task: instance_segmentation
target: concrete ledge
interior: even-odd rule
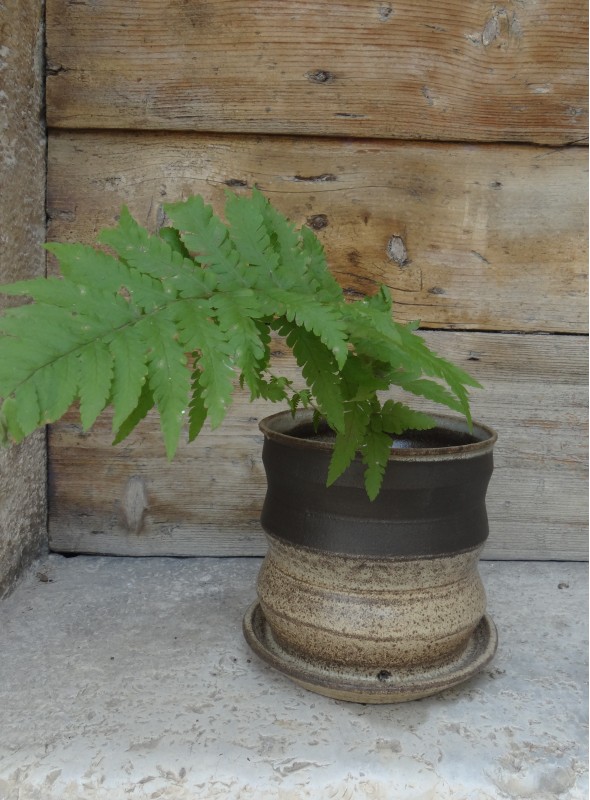
[[[303,691],[256,659],[241,637],[241,616],[253,598],[259,559],[139,559],[49,556],[34,566],[14,592],[0,606],[0,800],[230,799],[235,800],[484,800],[512,798],[583,800],[588,796],[586,764],[587,658],[587,565],[569,563],[484,562],[481,567],[491,612],[500,632],[500,649],[493,664],[468,684],[435,697],[397,706],[367,706],[337,702]]]

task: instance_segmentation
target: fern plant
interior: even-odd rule
[[[114,444],[123,440],[155,405],[168,457],[173,457],[186,422],[189,441],[195,440],[207,418],[213,429],[222,423],[238,383],[255,398],[313,408],[316,418],[323,418],[337,435],[326,483],[334,483],[359,452],[365,467],[365,487],[371,500],[378,494],[393,437],[409,429],[428,429],[436,424],[429,416],[390,399],[381,401],[379,393],[393,387],[436,401],[470,418],[468,388],[480,385],[465,372],[432,352],[414,331],[417,326],[393,321],[391,293],[384,285],[374,297],[350,302],[328,269],[322,246],[308,227],[297,229],[255,189],[249,197],[228,194],[224,223],[199,196],[164,207],[171,224],[152,236],[123,207],[117,227],[103,231],[98,239],[110,252],[79,244],[46,244],[59,261],[62,276],[34,279],[1,286],[3,294],[29,296],[34,302],[7,309],[0,319],[0,439],[3,444],[20,441],[37,428],[60,419],[77,399],[82,425],[86,431],[108,405],[113,407]],[[285,377],[272,372],[271,335],[283,336],[301,370],[307,388],[298,389]]]

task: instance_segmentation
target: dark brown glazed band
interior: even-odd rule
[[[294,421],[289,411],[261,421],[264,434],[263,461],[267,476],[268,487],[261,517],[261,525],[271,535],[288,542],[319,550],[350,555],[416,557],[440,556],[468,550],[484,543],[488,535],[485,496],[493,468],[492,448],[497,436],[491,429],[475,423],[470,433],[464,420],[437,416],[438,427],[427,439],[420,433],[414,440],[406,438],[403,449],[392,451],[379,497],[371,503],[364,489],[364,467],[358,458],[332,487],[325,486],[332,445],[291,435],[286,431],[306,432],[310,416],[298,414]],[[429,446],[443,440],[446,446]]]

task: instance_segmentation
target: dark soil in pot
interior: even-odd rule
[[[430,449],[454,447],[462,447],[466,445],[474,444],[479,441],[477,437],[466,431],[452,430],[441,426],[431,430],[420,431],[416,430],[406,431],[402,436],[393,436],[392,448],[397,450],[402,449]],[[324,421],[315,430],[313,423],[305,422],[296,425],[286,435],[310,441],[333,445],[335,438],[335,434]]]

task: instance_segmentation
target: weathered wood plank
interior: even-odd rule
[[[47,0],[48,77],[47,104],[49,125],[70,128],[129,128],[284,133],[439,140],[522,141],[556,144],[577,141],[587,135],[587,4],[581,0],[540,0],[532,4],[509,0],[501,5],[470,0],[435,3],[430,0],[400,0],[390,3],[361,0],[320,3],[310,0],[282,3],[271,0],[185,2],[181,0],[146,0],[136,3]]]
[[[52,548],[59,551],[135,555],[258,555],[264,553],[264,542],[257,519],[264,494],[264,476],[260,458],[261,437],[256,421],[274,410],[269,404],[248,404],[243,396],[234,406],[226,426],[212,433],[205,430],[193,445],[182,445],[176,461],[167,463],[154,419],[149,417],[122,446],[110,447],[109,422],[105,417],[91,433],[82,434],[73,414],[65,421],[50,428],[50,536]],[[489,492],[490,540],[485,552],[487,558],[576,559],[587,557],[587,480],[586,457],[587,341],[585,337],[444,332],[426,332],[428,343],[442,354],[464,364],[487,388],[474,398],[474,415],[498,429],[499,438],[495,454],[496,469]],[[282,351],[277,360],[294,375],[291,357]]]
[[[123,201],[142,222],[154,230],[164,219],[162,204],[199,191],[221,211],[228,184],[242,192],[255,183],[285,212],[300,224],[308,222],[324,242],[332,268],[347,292],[371,294],[381,282],[392,288],[399,319],[421,319],[423,327],[492,330],[587,332],[587,156],[580,148],[553,149],[513,145],[475,146],[348,140],[179,134],[55,133],[50,137],[48,187],[49,239],[94,241],[99,228],[113,224]]]

